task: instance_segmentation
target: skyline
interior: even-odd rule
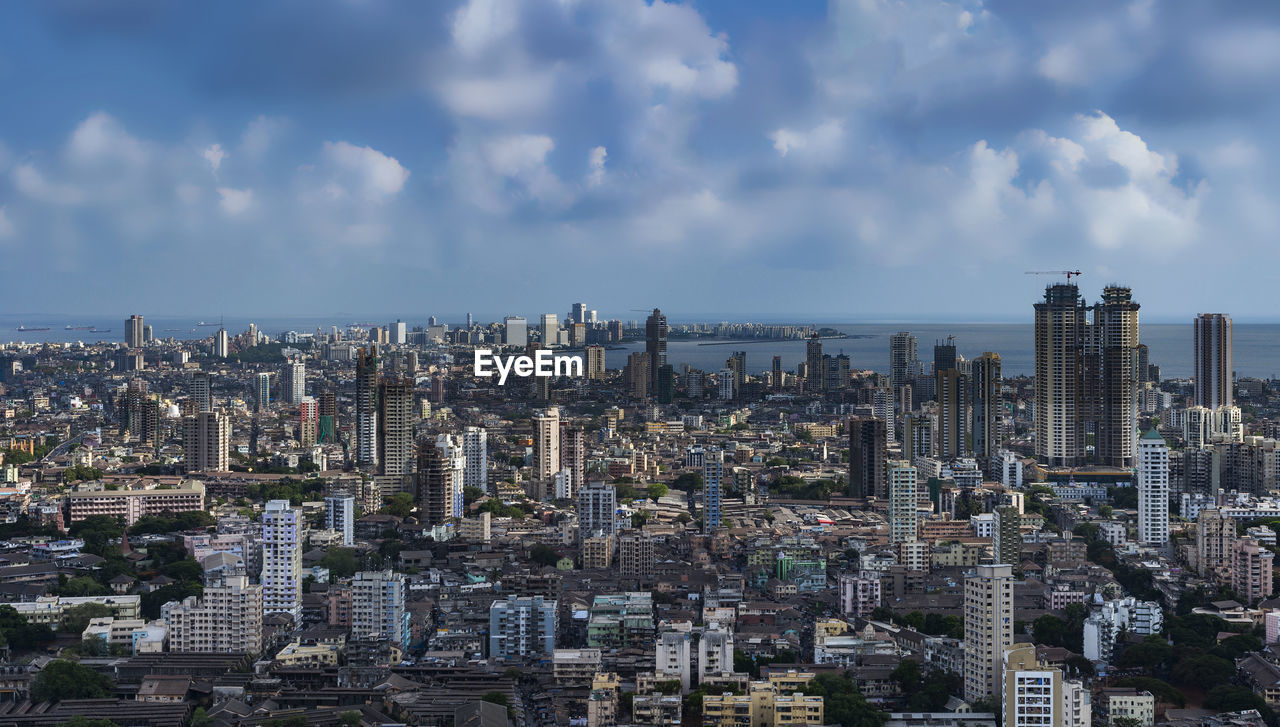
[[[959,306],[964,320],[1017,322],[1042,283],[1023,270],[1082,269],[1088,292],[1114,281],[1133,287],[1154,322],[1182,322],[1203,311],[1224,311],[1247,323],[1257,289],[1270,283],[1274,144],[1280,15],[1276,6],[1112,3],[1030,8],[1014,2],[648,5],[474,2],[424,5],[333,4],[302,14],[293,4],[209,8],[146,3],[7,5],[0,12],[0,81],[17,109],[0,123],[0,251],[13,268],[42,272],[11,281],[9,312],[22,315],[48,308],[51,279],[66,310],[278,312],[460,308],[459,298],[482,298],[493,311],[559,310],[564,299],[624,301],[619,308],[660,307],[693,316],[815,321],[940,321]]]

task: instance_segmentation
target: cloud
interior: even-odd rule
[[[259,159],[268,151],[270,147],[284,132],[289,124],[283,119],[259,115],[249,123],[241,137],[240,144],[240,149],[249,159]]]
[[[253,191],[249,189],[234,189],[220,186],[217,190],[220,197],[220,206],[223,212],[229,216],[239,216],[248,210],[253,204]]]
[[[146,163],[148,159],[148,153],[143,144],[127,133],[117,120],[103,112],[96,112],[79,125],[72,134],[67,147],[68,158],[74,163],[87,165],[94,164],[122,164],[132,167],[136,167]]]
[[[14,169],[13,180],[15,186],[20,192],[33,200],[61,205],[73,205],[81,203],[84,198],[84,194],[74,186],[69,184],[60,184],[48,182],[40,172],[33,166],[29,164],[21,164]]]
[[[823,122],[809,131],[799,131],[783,128],[772,132],[769,136],[780,156],[785,157],[792,151],[805,153],[809,156],[823,159],[834,163],[842,150],[844,137],[843,121],[832,119]]]
[[[222,161],[227,155],[220,145],[216,143],[206,148],[203,152],[203,156],[209,163],[211,170],[215,176],[220,168]]]
[[[7,210],[5,206],[0,206],[0,239],[4,239],[11,238],[15,233],[15,228],[12,222],[7,215]]]
[[[604,182],[606,171],[607,149],[603,146],[598,146],[591,149],[588,156],[588,163],[589,169],[588,182],[590,186],[599,186]]]
[[[359,147],[344,141],[323,143],[323,155],[343,179],[356,189],[357,193],[368,202],[383,203],[400,193],[410,174],[397,160],[370,147]]]

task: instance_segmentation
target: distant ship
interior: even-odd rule
[[[90,331],[96,330],[96,326],[77,326],[67,325],[64,329],[69,331],[73,330],[77,330]]]
[[[22,325],[19,325],[16,330],[19,332],[32,332],[47,331],[52,330],[48,327],[26,327]]]
[[[220,326],[223,324],[217,323],[208,323],[201,321],[196,325],[206,327]]]

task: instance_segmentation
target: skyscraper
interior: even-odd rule
[[[318,398],[318,414],[319,418],[318,431],[318,442],[323,443],[332,443],[336,441],[337,432],[336,409],[336,396],[332,390],[326,390],[321,392]]]
[[[1084,464],[1085,450],[1084,420],[1079,409],[1082,397],[1082,345],[1087,334],[1087,312],[1077,287],[1072,284],[1056,284],[1047,287],[1044,301],[1035,304],[1035,441],[1036,455],[1045,465],[1074,467]]]
[[[598,481],[589,483],[578,492],[577,510],[578,520],[579,542],[596,533],[608,535],[615,533],[617,501],[616,491],[613,485]]]
[[[337,494],[325,497],[325,529],[336,531],[342,535],[342,546],[351,546],[354,542],[354,510],[355,498],[347,494]]]
[[[1097,386],[1095,399],[1087,409],[1095,413],[1095,447],[1097,463],[1120,468],[1134,467],[1136,457],[1137,405],[1137,350],[1139,334],[1138,311],[1140,305],[1133,301],[1131,289],[1118,286],[1109,286],[1104,289],[1102,302],[1095,307],[1090,350],[1100,365],[1100,370],[1085,387],[1086,395],[1092,394],[1091,387]]]
[[[1000,355],[992,352],[985,352],[973,361],[971,378],[972,386],[971,406],[972,412],[972,451],[985,468],[989,468],[1001,447],[1002,441],[1001,421],[1002,407],[1002,380]]]
[[[957,368],[958,359],[954,336],[949,336],[942,342],[935,342],[934,353],[934,371],[937,372]]]
[[[771,379],[771,389],[776,392],[780,392],[783,388],[784,379],[781,356],[775,355],[772,360]]]
[[[557,315],[553,313],[548,313],[541,316],[541,325],[542,347],[547,348],[558,344],[558,336],[559,328]]]
[[[915,467],[905,461],[896,460],[888,463],[888,480],[890,507],[890,543],[914,542],[918,541],[918,528],[917,475]]]
[[[1233,326],[1231,318],[1224,314],[1209,313],[1198,315],[1194,322],[1194,404],[1211,409],[1233,405]]]
[[[534,476],[540,479],[550,479],[561,470],[560,453],[560,421],[558,408],[552,407],[534,416]]]
[[[299,403],[299,443],[304,448],[309,448],[317,443],[319,434],[319,425],[318,402],[314,397],[304,396]]]
[[[573,303],[569,315],[569,322],[574,323],[587,323],[587,308],[585,303]]]
[[[953,366],[936,371],[936,392],[938,405],[936,446],[939,457],[945,460],[964,456],[968,453],[971,442],[969,437],[970,415],[969,398],[970,392],[969,377]]]
[[[481,427],[470,426],[463,429],[462,442],[466,463],[463,487],[473,487],[488,491],[487,431]]]
[[[995,563],[1009,565],[1014,575],[1018,577],[1021,573],[1022,558],[1021,553],[1022,540],[1021,531],[1021,520],[1022,516],[1017,507],[1009,506],[996,508],[993,538],[993,555]]]
[[[381,379],[378,385],[377,450],[377,461],[380,475],[398,475],[411,472],[413,463],[413,380],[406,377],[392,376]]]
[[[406,607],[407,586],[404,574],[390,570],[357,572],[352,580],[351,637],[357,639],[390,642],[402,649],[407,648],[410,642],[410,615]]]
[[[202,371],[196,371],[191,374],[189,389],[189,395],[195,403],[196,411],[201,412],[212,411],[211,377],[209,373]]]
[[[821,392],[825,381],[825,367],[823,361],[822,344],[817,332],[814,332],[806,345],[805,390],[814,393]]]
[[[517,346],[523,348],[528,345],[528,324],[525,318],[518,316],[509,316],[504,319],[504,344],[508,346]]]
[[[453,494],[456,484],[454,480],[455,472],[449,459],[436,445],[436,441],[424,440],[418,446],[416,482],[419,516],[422,523],[431,526],[447,524],[453,518]]]
[[[966,578],[964,605],[964,699],[969,702],[987,699],[996,694],[1001,694],[1001,666],[1005,650],[1012,646],[1014,612],[1012,567],[1006,564],[976,566],[976,575]]]
[[[357,353],[355,390],[356,464],[366,466],[378,464],[378,449],[377,444],[378,418],[377,394],[378,390],[377,344],[371,344],[367,349],[361,348]]]
[[[585,377],[591,380],[602,380],[605,378],[606,366],[606,352],[604,346],[598,345],[589,345],[585,347]]]
[[[645,532],[627,531],[618,538],[619,563],[619,574],[621,578],[633,580],[642,586],[653,583],[655,575],[655,550],[653,538]]]
[[[451,471],[451,485],[446,491],[446,507],[451,518],[461,518],[464,513],[463,485],[466,475],[467,461],[460,437],[446,433],[440,433],[436,438],[436,447],[440,452],[444,460],[444,467]]]
[[[900,394],[902,387],[911,383],[914,379],[918,368],[917,357],[917,339],[910,332],[902,331],[892,335],[890,343],[890,382],[896,396]]]
[[[709,533],[720,526],[722,509],[721,504],[724,473],[724,454],[722,450],[714,449],[706,452],[703,467],[704,521],[704,531]]]
[[[224,472],[229,470],[229,442],[231,430],[230,419],[226,414],[220,412],[204,411],[183,418],[184,465],[187,472]]]
[[[263,613],[288,613],[297,622],[301,615],[302,583],[301,511],[291,505],[290,500],[272,500],[267,502],[262,518],[262,566],[261,581],[263,592]]]
[[[270,385],[271,373],[263,372],[257,374],[256,379],[255,398],[257,411],[261,412],[265,411],[269,408],[271,399],[270,394]]]
[[[1140,543],[1162,546],[1169,541],[1169,498],[1170,494],[1169,471],[1169,448],[1163,439],[1153,427],[1138,440],[1138,539]]]
[[[885,495],[887,491],[885,484],[885,460],[887,444],[887,434],[885,422],[876,417],[855,416],[850,419],[848,424],[850,452],[849,475],[849,495],[853,497],[877,497]]]
[[[569,476],[568,483],[569,487],[567,497],[572,499],[575,493],[585,484],[586,458],[585,445],[585,433],[581,427],[565,426],[560,433],[560,444],[561,448],[560,463],[561,469],[568,472]]]
[[[216,358],[227,358],[229,355],[229,338],[225,328],[220,328],[218,332],[215,334],[213,348],[213,356]]]
[[[299,405],[305,392],[306,367],[302,361],[293,361],[285,364],[282,389],[284,400],[291,405]]]
[[[125,322],[125,343],[128,348],[141,348],[145,342],[144,317],[136,314],[130,316]]]
[[[656,307],[646,321],[646,353],[648,357],[649,370],[647,380],[651,387],[657,382],[659,369],[667,364],[667,339],[668,329],[667,318]]]

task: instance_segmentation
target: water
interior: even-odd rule
[[[890,335],[901,330],[909,331],[918,338],[918,355],[922,361],[931,361],[933,343],[954,335],[959,352],[970,360],[985,351],[1000,353],[1005,376],[1032,375],[1034,370],[1033,331],[1032,324],[842,324],[830,325],[851,338],[823,340],[824,353],[850,355],[852,368],[888,373]],[[99,341],[123,342],[125,316],[109,318],[93,315],[75,319],[64,315],[22,315],[0,314],[0,341],[50,342]],[[783,368],[792,372],[805,357],[805,340],[744,342],[721,345],[702,345],[697,341],[672,340],[668,342],[668,362],[678,369],[682,364],[708,371],[719,371],[733,351],[746,350],[748,371],[754,374],[770,370],[773,355],[781,355]],[[1280,374],[1280,324],[1234,324],[1234,360],[1237,376],[1273,378]],[[1142,324],[1139,339],[1149,347],[1151,362],[1160,366],[1165,378],[1189,378],[1193,372],[1192,325],[1188,324]],[[386,319],[354,316],[353,317],[229,318],[222,322],[233,335],[246,330],[251,321],[271,337],[288,330],[307,332],[355,323],[388,324]],[[209,338],[217,329],[217,318],[203,319],[212,326],[198,326],[199,318],[145,317],[155,337],[188,340]],[[606,358],[609,368],[622,368],[629,353],[645,348],[641,341],[608,350]],[[96,326],[101,331],[64,330],[66,326]],[[50,327],[49,331],[16,331],[17,326]],[[409,321],[409,326],[425,325],[425,321]]]

